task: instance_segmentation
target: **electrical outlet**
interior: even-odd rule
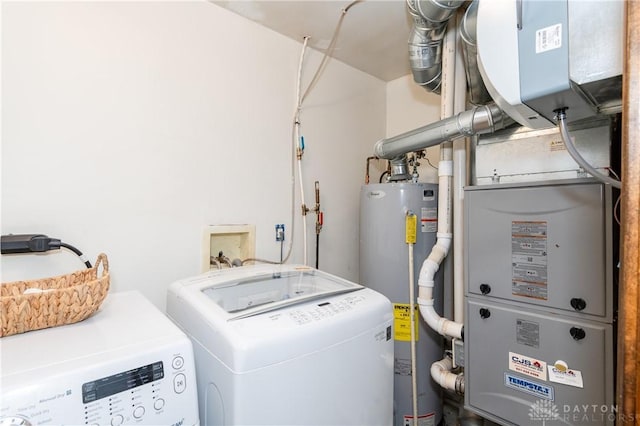
[[[275,226],[276,240],[278,242],[284,241],[285,239],[285,228],[284,224],[276,224]]]

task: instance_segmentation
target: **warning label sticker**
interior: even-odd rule
[[[411,360],[402,358],[394,358],[394,374],[402,376],[411,376]]]
[[[399,304],[397,303],[393,305],[394,311],[394,339],[398,341],[411,341],[411,327],[410,304]],[[417,304],[414,308],[414,330],[415,340],[419,341],[418,331],[419,317]]]
[[[547,300],[547,237],[547,221],[513,221],[511,226],[512,268],[512,294],[536,299]]]
[[[547,373],[546,369],[547,365],[546,362],[533,358],[528,357],[517,353],[509,352],[509,369],[516,372],[532,377],[546,381]]]
[[[421,210],[421,232],[437,232],[438,223],[437,220],[437,208],[429,208],[423,207]]]
[[[566,148],[563,141],[561,140],[552,140],[550,143],[550,150],[551,152],[558,151],[566,151]]]
[[[562,26],[560,23],[537,30],[536,33],[535,50],[537,54],[556,49],[560,48],[562,45]]]
[[[403,426],[435,426],[435,412],[433,412],[425,415],[418,415],[418,422],[416,423],[412,415],[406,415],[402,417],[404,421]]]

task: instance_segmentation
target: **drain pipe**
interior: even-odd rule
[[[463,332],[462,324],[449,321],[439,316],[433,306],[433,291],[435,274],[449,251],[452,240],[453,196],[452,190],[453,178],[453,142],[449,141],[441,144],[441,160],[438,167],[439,177],[438,226],[436,243],[428,257],[423,263],[418,280],[419,292],[417,300],[421,314],[429,326],[441,334],[453,334],[462,336]],[[443,91],[441,98],[441,118],[446,119],[454,115],[456,103],[456,86],[455,82],[456,68],[456,32],[454,27],[447,32],[444,47],[443,68],[444,72]],[[464,376],[452,373],[453,363],[450,358],[446,357],[439,361],[434,362],[431,366],[430,371],[432,379],[444,389],[454,390],[459,393],[463,392],[464,386]]]
[[[431,365],[431,377],[443,388],[453,390],[459,394],[464,394],[464,386],[465,384],[463,375],[459,375],[449,372],[452,368],[452,361],[450,357],[446,357],[441,360],[436,362]]]
[[[450,249],[452,240],[452,217],[453,195],[452,191],[453,175],[453,144],[450,139],[443,142],[440,149],[441,158],[438,167],[439,181],[438,204],[438,225],[436,242],[421,268],[418,280],[418,295],[417,300],[421,315],[432,329],[443,335],[462,338],[462,325],[441,317],[434,309],[433,289],[435,284],[435,276],[440,266]],[[452,78],[455,74],[455,27],[447,31],[443,61],[443,67],[445,74],[441,99],[441,116],[443,120],[439,123],[450,123],[454,113],[455,97],[455,86]],[[439,377],[433,377],[439,383]]]
[[[433,247],[430,254],[425,260],[420,271],[418,281],[418,302],[420,313],[430,327],[442,335],[460,339],[463,339],[463,324],[440,317],[434,308],[433,290],[435,283],[435,276],[440,266],[450,249],[452,238],[452,179],[453,175],[452,142],[445,142],[441,148],[441,160],[438,167],[439,178],[438,201],[438,226],[436,243]]]

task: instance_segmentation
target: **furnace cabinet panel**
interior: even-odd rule
[[[507,301],[520,301],[546,308],[558,309],[570,315],[577,313],[590,315],[598,319],[610,321],[612,317],[613,295],[609,280],[611,264],[609,252],[609,214],[605,207],[610,204],[610,196],[603,185],[590,180],[567,180],[539,186],[528,186],[523,184],[471,187],[465,192],[468,295],[482,295]]]
[[[614,403],[613,333],[612,324],[581,320],[571,317],[550,315],[530,309],[520,304],[493,303],[479,298],[468,298],[466,315],[469,319],[465,332],[467,351],[465,375],[465,392],[467,405],[483,416],[503,424],[528,425],[544,419],[546,425],[613,425],[607,413],[601,413],[603,406],[609,412]],[[567,377],[566,384],[551,380],[564,380],[563,375],[552,376],[550,370],[557,361],[563,361],[575,375]],[[557,409],[557,417],[540,415],[536,418],[536,404]],[[577,340],[572,338],[572,329],[584,331],[584,338]],[[490,311],[490,317],[483,319],[480,315],[481,308]],[[583,406],[598,407],[596,411],[584,410]]]
[[[530,184],[511,184],[468,187],[465,191],[465,404],[468,409],[503,425],[545,424],[549,425],[614,424],[614,309],[612,276],[611,223],[611,188],[590,178]]]

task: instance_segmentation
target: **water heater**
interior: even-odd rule
[[[400,183],[374,184],[362,186],[360,200],[360,283],[385,295],[393,303],[394,317],[394,426],[432,426],[439,423],[442,415],[441,400],[441,388],[430,379],[429,368],[432,363],[442,358],[442,338],[423,321],[416,307],[414,313],[417,325],[416,341],[418,405],[418,423],[413,418],[411,370],[409,284],[409,249],[405,241],[405,219],[408,212],[415,214],[418,220],[417,238],[414,248],[414,291],[417,296],[417,279],[422,264],[436,242],[437,220],[437,184],[404,182]],[[436,275],[434,297],[438,313],[442,315],[442,273]]]

